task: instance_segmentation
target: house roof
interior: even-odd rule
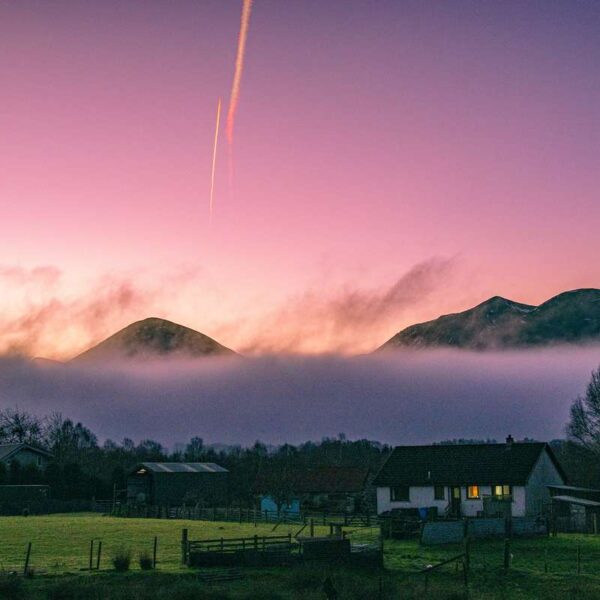
[[[20,451],[24,449],[50,457],[54,456],[51,453],[39,448],[30,445],[25,443],[14,443],[10,444],[0,444],[0,461],[4,461],[10,459],[14,455]]]
[[[363,491],[368,474],[368,468],[329,466],[331,467],[318,467],[307,469],[295,469],[284,475],[291,490],[295,493],[357,493]],[[280,475],[269,472],[261,471],[257,477],[255,488],[258,493],[268,493],[274,476],[279,479]]]
[[[226,469],[214,463],[168,462],[145,462],[137,465],[135,469],[131,472],[134,473],[143,467],[148,471],[156,473],[213,473],[217,472],[221,473],[228,472]]]
[[[500,484],[509,485],[524,485],[543,451],[547,452],[565,482],[565,474],[549,446],[544,443],[514,443],[508,444],[467,444],[416,446],[400,446],[395,448],[374,479],[374,485],[381,487],[400,485],[467,485],[471,484],[488,485]]]

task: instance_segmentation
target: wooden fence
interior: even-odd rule
[[[191,566],[242,566],[246,565],[259,566],[271,566],[279,564],[289,564],[293,551],[299,548],[298,544],[292,541],[291,534],[280,536],[255,536],[243,538],[223,538],[200,540],[188,540],[186,528],[182,533],[182,563]]]
[[[112,516],[143,518],[162,518],[247,523],[292,524],[307,525],[312,522],[316,526],[320,525],[341,524],[345,526],[364,527],[370,527],[378,523],[377,515],[326,513],[314,513],[310,512],[298,513],[270,511],[263,511],[255,509],[224,507],[207,508],[195,507],[180,507],[116,504],[112,511]]]

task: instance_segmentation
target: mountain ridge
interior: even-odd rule
[[[210,356],[236,356],[237,353],[204,334],[195,330],[168,320],[155,317],[149,317],[132,323],[95,345],[71,359],[70,363],[88,362],[129,359],[145,359],[163,357],[192,358],[198,358]]]
[[[595,288],[582,288],[561,293],[536,306],[516,302],[499,296],[495,296],[465,311],[443,315],[433,320],[409,326],[393,336],[375,351],[399,348],[424,348],[449,347],[473,350],[510,349],[547,346],[568,343],[600,342],[600,290]]]

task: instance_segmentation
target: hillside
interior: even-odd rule
[[[580,289],[560,294],[538,306],[522,304],[500,297],[494,297],[466,311],[442,316],[434,320],[411,326],[399,332],[384,344],[379,350],[398,348],[422,348],[451,347],[480,350],[493,349],[506,349],[553,345],[566,343],[573,344],[600,342],[600,289]]]
[[[91,348],[74,358],[71,362],[116,360],[129,359],[144,359],[168,356],[172,357],[195,358],[209,356],[232,356],[236,353],[217,342],[213,339],[199,332],[167,320],[156,318],[149,318],[133,323]]]

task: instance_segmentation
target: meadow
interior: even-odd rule
[[[271,535],[272,525],[148,519],[123,519],[87,514],[32,517],[0,517],[0,572],[22,571],[28,542],[32,542],[31,564],[33,578],[0,576],[0,598],[21,598],[65,600],[102,599],[126,600],[141,599],[285,600],[324,598],[322,583],[326,575],[331,577],[340,599],[440,598],[444,599],[479,598],[483,600],[555,598],[591,599],[600,597],[600,536],[561,535],[557,537],[511,541],[511,567],[506,574],[503,568],[503,541],[480,541],[473,543],[468,583],[465,589],[462,570],[457,564],[451,564],[429,575],[427,584],[424,575],[416,574],[428,565],[436,564],[463,551],[461,546],[422,547],[417,540],[390,540],[385,543],[385,570],[381,572],[320,566],[271,569],[247,569],[243,579],[225,584],[206,584],[199,579],[197,571],[181,566],[180,541],[182,528],[188,528],[190,539]],[[121,547],[132,551],[131,571],[121,574],[114,572],[110,559]],[[141,571],[137,560],[140,552],[151,552],[154,536],[158,537],[157,570]],[[87,571],[90,539],[103,540],[102,559],[99,571]],[[296,533],[298,526],[280,525],[277,534]]]

